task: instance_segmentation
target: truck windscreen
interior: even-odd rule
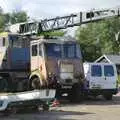
[[[60,58],[80,58],[81,56],[80,48],[75,44],[74,43],[70,44],[66,43],[67,44],[60,44],[52,43],[48,43],[46,44],[45,45],[46,50],[46,54],[49,58],[49,56]]]

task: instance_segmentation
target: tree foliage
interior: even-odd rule
[[[7,13],[3,13],[2,9],[0,7],[0,32],[4,31],[6,26],[6,25],[11,24],[20,23],[18,22],[23,22],[27,21],[28,17],[26,13],[23,11],[19,12]]]
[[[76,32],[76,38],[79,42],[80,43],[83,55],[85,61],[93,61],[99,57],[103,54],[118,54],[120,51],[120,36],[117,41],[115,38],[115,34],[119,32],[120,30],[120,18],[110,18],[112,19],[108,19],[95,23],[90,23],[88,24],[78,28]]]
[[[10,23],[13,24],[27,21],[28,17],[26,13],[23,11],[19,12],[14,12],[11,14],[10,15]]]
[[[51,36],[49,37],[54,37],[58,36],[61,37],[65,35],[67,33],[61,30],[54,30],[56,31],[47,32],[43,32],[38,34],[38,36],[43,36],[48,37]]]
[[[5,22],[5,17],[1,8],[0,9],[0,33],[4,28],[5,24],[4,20]]]

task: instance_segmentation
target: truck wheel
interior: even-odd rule
[[[39,78],[36,77],[32,79],[31,84],[31,88],[34,89],[40,89],[41,87],[40,81]]]
[[[75,84],[71,90],[70,94],[69,95],[69,100],[72,102],[76,102],[74,103],[83,101],[84,97],[84,95],[80,85],[76,84],[76,86]]]
[[[112,100],[112,94],[106,94],[104,95],[103,95],[106,100]]]

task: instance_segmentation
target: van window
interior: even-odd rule
[[[93,65],[91,68],[91,75],[94,76],[98,77],[102,76],[102,70],[100,65]]]
[[[108,77],[114,76],[114,71],[113,66],[109,65],[105,65],[104,68],[104,75]]]

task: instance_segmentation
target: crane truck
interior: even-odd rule
[[[79,26],[85,24],[92,22],[96,22],[106,18],[115,17],[120,15],[120,8],[112,8],[110,9],[94,10],[83,12],[73,14],[61,17],[57,17],[49,19],[46,19],[38,21],[33,21],[22,23],[18,23],[9,27],[9,32],[5,32],[0,34],[0,77],[1,75],[0,84],[0,89],[6,91],[26,91],[35,89],[54,88],[57,90],[57,95],[59,96],[67,92],[70,99],[78,100],[81,98],[84,84],[84,75],[82,59],[80,47],[77,41],[70,37],[66,37],[46,38],[37,36],[38,33],[68,28],[69,27]]]

